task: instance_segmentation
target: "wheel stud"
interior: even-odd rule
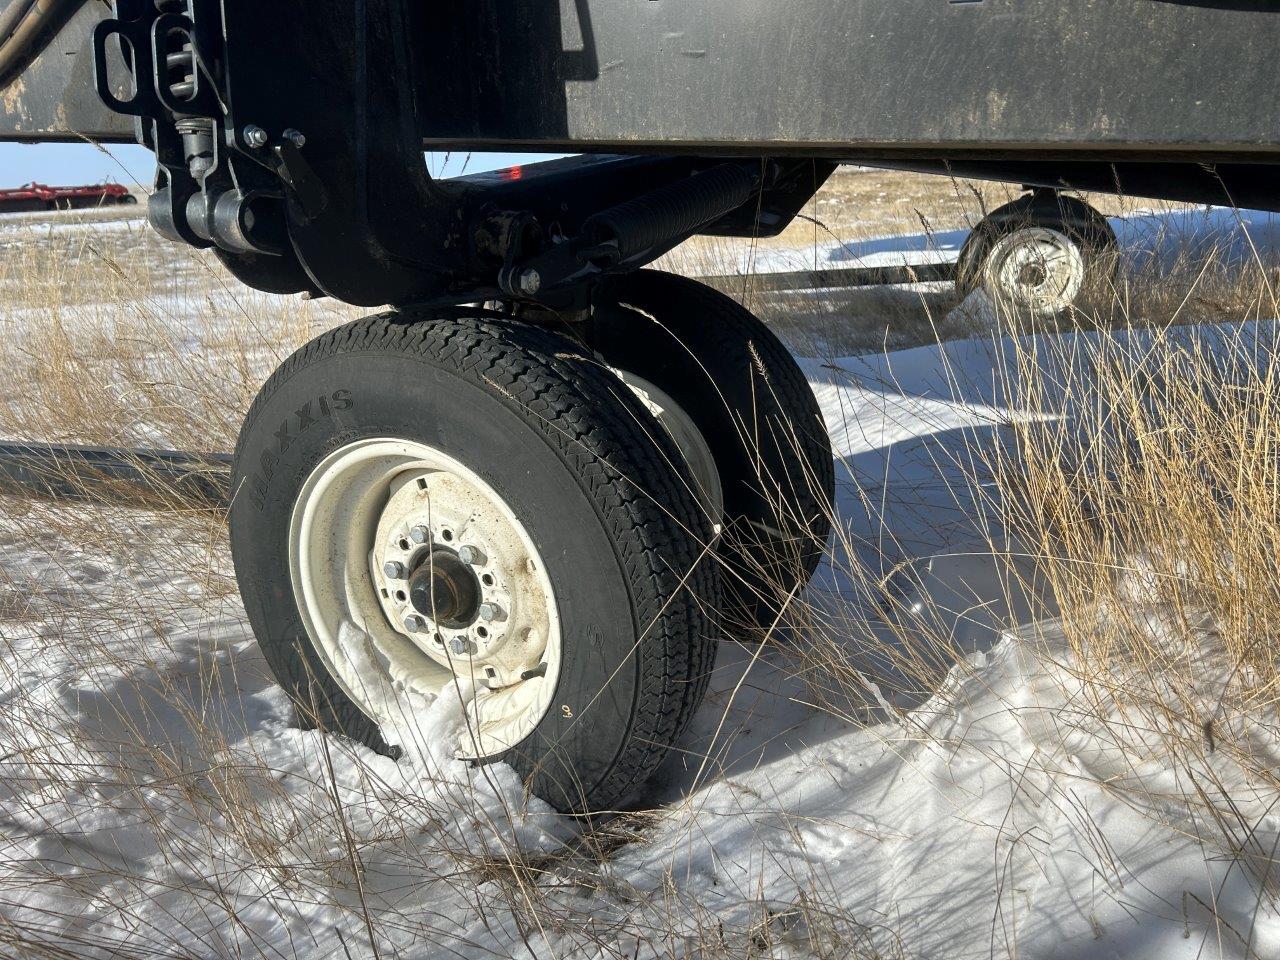
[[[406,630],[411,633],[416,633],[425,628],[426,624],[424,619],[419,614],[410,614],[405,617],[403,623]]]
[[[479,615],[481,619],[487,622],[500,622],[506,620],[506,613],[499,604],[491,602],[487,602],[480,605],[479,610]]]
[[[404,579],[405,573],[405,568],[403,564],[397,561],[389,561],[384,564],[383,571],[388,578],[394,580]]]
[[[482,566],[486,561],[486,555],[478,548],[471,545],[464,545],[458,549],[458,556],[461,561],[465,563],[474,566]]]
[[[450,646],[453,653],[459,656],[468,655],[473,655],[476,651],[476,645],[471,641],[464,637],[456,637],[451,640]]]
[[[410,531],[410,539],[415,543],[421,545],[429,542],[430,538],[430,531],[425,525],[416,525]]]

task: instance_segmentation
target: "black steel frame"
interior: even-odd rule
[[[115,0],[112,17],[80,0],[51,3],[63,32],[26,26],[26,35],[52,45],[5,94],[0,139],[135,138],[155,151],[161,171],[148,214],[159,231],[176,241],[211,248],[246,284],[277,292],[311,291],[366,305],[502,300],[577,310],[589,302],[595,279],[647,263],[695,232],[764,236],[782,230],[841,159],[1053,186],[1280,209],[1274,174],[1280,159],[1280,101],[1268,95],[1280,42],[1280,9],[1262,0],[799,0],[550,0],[526,3],[509,0]],[[434,182],[422,163],[423,144],[483,149],[515,146],[596,153],[510,173]],[[25,65],[36,51],[0,47],[0,61]]]
[[[212,247],[240,280],[265,290],[321,292],[354,304],[457,303],[489,299],[523,300],[561,308],[585,307],[594,278],[647,263],[699,229],[769,234],[781,229],[834,168],[830,161],[664,157],[587,157],[536,165],[524,177],[476,177],[437,183],[428,176],[422,157],[413,42],[423,35],[425,8],[398,0],[356,0],[326,5],[323,18],[308,4],[204,0],[116,0],[115,15],[94,27],[96,92],[113,111],[135,117],[138,136],[158,157],[161,179],[150,203],[150,220],[164,236],[199,247]]]

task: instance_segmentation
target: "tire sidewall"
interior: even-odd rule
[[[815,492],[810,486],[831,469],[830,444],[815,397],[787,348],[761,321],[734,300],[694,280],[654,271],[637,271],[606,286],[597,302],[590,334],[590,347],[606,364],[646,379],[670,395],[701,431],[719,470],[730,536],[722,540],[722,557],[735,574],[725,579],[730,603],[742,609],[729,612],[728,623],[738,626],[767,626],[778,612],[776,595],[790,577],[788,569],[760,569],[769,551],[760,549],[763,532],[741,522],[743,517],[779,523],[773,503],[780,499],[806,511],[820,527],[835,493],[831,488]],[[782,539],[784,557],[799,550],[797,565],[806,579],[814,571],[826,545],[825,536],[809,544],[799,531]],[[806,409],[790,409],[780,400],[783,376],[793,381],[792,404]],[[826,463],[805,463],[819,457]]]
[[[502,497],[527,530],[548,570],[561,623],[561,670],[549,709],[531,736],[502,757],[516,767],[535,792],[562,807],[577,806],[608,773],[626,743],[639,689],[635,638],[642,634],[618,549],[597,506],[562,453],[495,389],[411,355],[384,350],[338,352],[305,365],[274,389],[245,428],[237,458],[231,520],[233,558],[248,613],[270,665],[294,698],[306,705],[316,699],[302,675],[316,673],[324,701],[320,716],[377,749],[384,747],[378,730],[331,681],[306,633],[289,580],[289,526],[297,496],[315,467],[331,453],[356,441],[380,436],[414,440],[446,451],[473,470]]]

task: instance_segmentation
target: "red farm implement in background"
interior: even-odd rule
[[[123,185],[112,183],[77,186],[52,186],[36,183],[31,183],[17,188],[0,190],[0,213],[64,209],[78,209],[104,206],[136,204],[138,200]]]

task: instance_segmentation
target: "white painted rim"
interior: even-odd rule
[[[1079,245],[1063,232],[1043,227],[1026,227],[1006,234],[998,240],[987,255],[983,268],[983,284],[993,299],[1020,312],[1038,316],[1048,316],[1062,312],[1075,303],[1085,280],[1085,261]]]
[[[290,583],[307,633],[326,668],[356,706],[382,727],[413,730],[415,707],[453,681],[468,699],[469,731],[457,748],[461,758],[485,758],[501,754],[531,735],[551,704],[561,668],[561,631],[554,591],[537,548],[510,507],[477,473],[443,452],[417,441],[382,438],[357,441],[333,452],[311,472],[296,502],[289,530]],[[481,600],[494,606],[466,622],[447,626],[419,613],[416,624],[405,623],[406,612],[418,612],[406,598],[395,595],[408,581],[387,575],[386,565],[396,561],[414,570],[433,549],[468,557]]]
[[[724,515],[724,494],[719,470],[709,445],[693,418],[668,393],[644,378],[625,370],[613,368],[615,373],[631,390],[657,420],[675,443],[692,474],[693,492],[710,520],[716,533],[720,532]]]

